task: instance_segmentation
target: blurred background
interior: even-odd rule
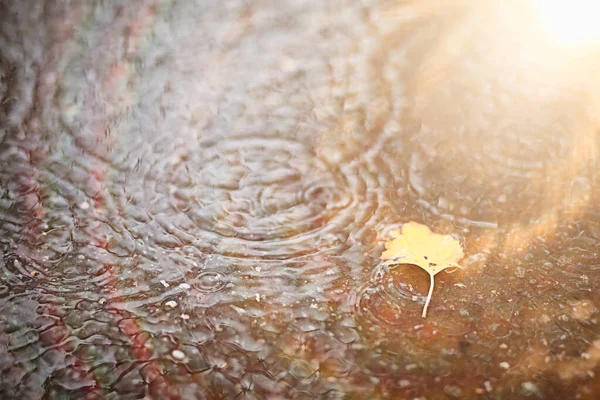
[[[597,399],[600,395],[600,215],[598,173],[600,6],[591,1],[277,0],[91,0],[0,0],[0,395],[4,399]],[[429,276],[414,265],[384,269],[378,261],[390,231],[414,220],[460,240],[465,252],[462,271],[439,273],[427,319],[421,318]]]

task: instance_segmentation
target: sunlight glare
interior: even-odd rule
[[[600,23],[597,22],[600,15],[600,1],[596,0],[535,0],[535,7],[541,23],[545,29],[549,31],[553,35],[555,39],[563,44],[577,46],[588,44],[591,42],[600,42]]]

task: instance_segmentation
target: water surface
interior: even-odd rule
[[[597,51],[562,48],[545,39],[513,1],[497,5],[463,0],[448,2],[258,0],[254,1],[45,1],[0,1],[0,393],[4,399],[416,399],[598,398],[600,394],[600,218],[597,151],[598,143]],[[427,320],[420,316],[428,284],[427,274],[413,266],[382,269],[378,260],[390,231],[413,219],[459,239],[465,248],[464,271],[439,273]]]

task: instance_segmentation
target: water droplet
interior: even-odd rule
[[[225,275],[218,271],[206,271],[201,273],[196,277],[195,282],[192,283],[192,286],[198,290],[204,292],[217,292],[224,289],[228,282]]]

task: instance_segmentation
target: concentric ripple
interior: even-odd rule
[[[423,144],[417,145],[409,160],[408,172],[411,191],[419,204],[438,216],[468,224],[485,227],[495,227],[503,215],[514,215],[520,217],[519,212],[524,213],[524,218],[535,216],[545,206],[553,184],[546,173],[554,167],[556,158],[565,157],[554,152],[551,144],[540,145],[540,138],[524,138],[517,135],[502,134],[502,140],[497,136],[478,134],[461,136],[458,140],[469,142],[470,146],[453,146],[449,148],[442,143],[446,136],[443,131],[420,133],[417,140]],[[479,145],[473,144],[480,141],[488,141]],[[555,142],[554,149],[558,148],[559,144]]]
[[[288,240],[311,232],[327,224],[333,215],[348,207],[353,201],[351,194],[344,191],[347,186],[342,175],[319,160],[302,145],[292,141],[266,137],[262,138],[224,138],[222,142],[213,147],[200,146],[206,157],[196,153],[198,168],[193,174],[185,173],[196,166],[190,157],[187,162],[175,166],[172,177],[176,178],[172,204],[200,226],[223,236],[232,236],[248,241]],[[177,200],[181,193],[192,190],[191,203]]]
[[[328,233],[334,230],[340,231],[345,227],[336,225],[335,221],[344,219],[360,202],[359,193],[354,193],[340,170],[322,161],[306,146],[296,141],[274,137],[225,137],[218,141],[190,144],[184,152],[155,164],[142,178],[148,183],[144,187],[144,197],[140,197],[140,192],[132,193],[140,203],[160,194],[166,201],[155,205],[151,213],[160,215],[159,222],[167,232],[171,231],[182,243],[198,246],[206,251],[232,255],[262,257],[282,257],[317,251],[335,244],[335,235]],[[135,189],[127,187],[127,191]]]
[[[222,272],[218,271],[204,271],[196,276],[195,281],[192,286],[202,292],[217,292],[224,289],[227,283],[225,276]]]
[[[425,300],[429,284],[429,276],[418,267],[410,265],[401,265],[391,268],[379,264],[373,271],[370,280],[363,286],[356,299],[356,309],[366,329],[376,334],[392,332],[417,346],[418,341],[424,339],[430,339],[438,334],[445,335],[462,335],[471,331],[473,322],[477,320],[480,311],[475,304],[467,307],[471,311],[456,315],[454,311],[457,305],[453,304],[456,300],[444,299],[438,288],[434,302],[434,311],[428,315],[427,328],[423,330],[423,320],[421,313]],[[446,286],[452,282],[452,274],[444,273],[443,278],[437,277],[439,281],[449,279]],[[452,291],[445,290],[445,294]]]

